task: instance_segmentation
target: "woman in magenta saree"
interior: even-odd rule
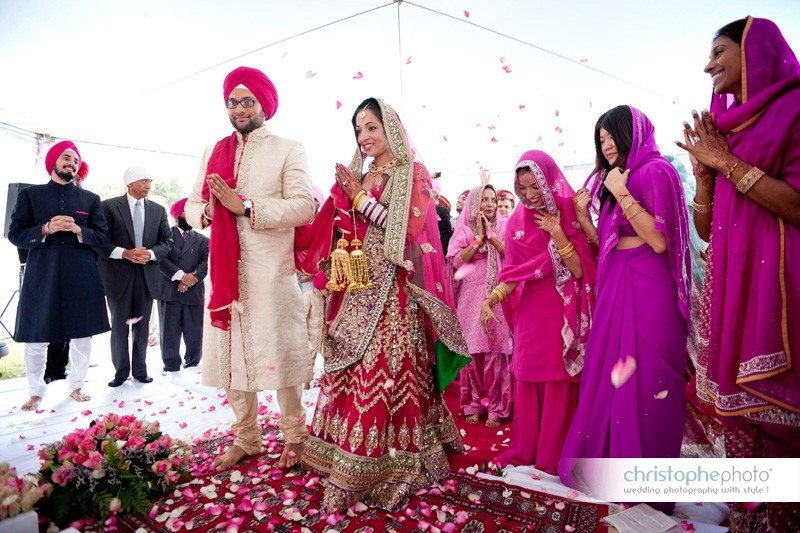
[[[583,365],[584,347],[589,335],[594,295],[594,282],[596,270],[596,249],[581,230],[575,215],[574,193],[554,160],[544,152],[532,150],[523,154],[515,168],[515,189],[521,203],[512,214],[506,226],[505,262],[499,276],[500,283],[482,304],[481,317],[485,328],[488,321],[496,317],[490,307],[503,299],[503,310],[514,335],[511,371],[514,377],[514,397],[515,413],[511,445],[494,461],[499,465],[532,465],[551,474],[555,473],[570,422],[577,406],[580,374]]]
[[[654,128],[646,116],[634,108],[619,106],[601,116],[595,128],[597,168],[587,183],[599,214],[600,253],[597,278],[597,299],[591,332],[586,352],[578,408],[568,435],[558,469],[560,477],[566,485],[586,491],[583,477],[592,474],[581,471],[580,458],[679,457],[684,423],[684,368],[687,352],[691,268],[689,259],[687,214],[681,182],[676,170],[660,154],[654,138]],[[674,504],[659,504],[660,508],[669,511]],[[595,237],[594,228],[588,227],[589,238]]]
[[[697,397],[722,420],[727,457],[800,457],[800,367],[795,360],[800,352],[800,156],[800,63],[775,24],[768,20],[749,17],[726,25],[716,33],[706,71],[712,76],[713,90],[710,113],[695,114],[693,127],[685,123],[685,142],[678,145],[689,150],[697,179],[694,222],[700,236],[710,242],[700,313],[698,361],[695,388]],[[748,514],[741,504],[731,504],[731,531],[788,530],[800,529],[800,504],[769,503]]]
[[[505,232],[507,219],[498,215],[496,193],[492,185],[482,185],[472,189],[468,194],[449,244],[447,256],[453,269],[464,267],[453,284],[457,313],[473,362],[462,370],[459,376],[461,408],[468,423],[476,424],[483,413],[487,415],[487,427],[496,427],[510,416],[512,391],[509,367],[512,349],[512,337],[505,319],[491,325],[489,334],[481,328],[480,315],[480,305],[498,282],[498,274],[502,265],[506,236]]]
[[[430,177],[424,166],[414,159],[413,149],[395,110],[377,99],[368,99],[357,108],[352,120],[358,146],[349,168],[337,164],[337,182],[313,223],[296,231],[295,260],[298,269],[315,276],[315,287],[335,290],[327,299],[322,351],[326,362],[311,432],[303,453],[302,464],[325,475],[324,506],[329,510],[345,508],[358,501],[390,510],[398,508],[409,494],[450,474],[445,452],[463,452],[457,429],[439,391],[459,370],[451,367],[449,376],[443,376],[441,353],[468,353],[456,316],[443,259]],[[352,254],[361,245],[368,262],[368,287],[357,287],[348,275],[346,292],[334,266],[326,267],[324,261],[335,246],[351,252],[348,274],[353,274],[358,263]],[[367,173],[362,175],[363,157],[373,157]],[[433,371],[434,352],[439,366]]]

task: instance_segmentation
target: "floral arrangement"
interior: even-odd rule
[[[15,468],[11,467],[5,462],[0,462],[0,520],[16,516],[17,515],[32,510],[37,502],[48,492],[51,487],[45,484],[39,486],[33,481],[24,477],[20,478],[17,476]]]
[[[120,415],[110,413],[93,421],[88,428],[75,430],[56,442],[43,447],[38,453],[41,461],[40,483],[52,485],[52,491],[40,506],[40,512],[60,524],[90,516],[105,519],[110,515],[131,513],[146,514],[152,506],[151,497],[173,490],[181,478],[187,477],[193,458],[189,444],[161,433],[158,423],[140,420],[131,415]]]

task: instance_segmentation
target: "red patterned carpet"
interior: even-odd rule
[[[231,436],[224,436],[198,445],[197,452],[203,463],[196,473],[198,477],[181,489],[158,500],[148,516],[125,517],[109,528],[131,533],[140,528],[150,531],[203,531],[216,530],[230,532],[266,531],[287,532],[407,532],[507,532],[519,531],[542,532],[576,531],[581,533],[607,530],[599,521],[609,512],[606,506],[561,499],[547,494],[524,490],[493,480],[487,480],[458,470],[491,461],[510,434],[508,425],[487,429],[482,423],[469,426],[457,412],[457,390],[447,390],[446,397],[469,449],[466,455],[450,457],[455,474],[440,484],[420,491],[410,499],[406,507],[394,514],[357,505],[345,513],[326,515],[320,512],[322,489],[319,476],[297,468],[287,473],[276,467],[281,448],[274,425],[265,425],[267,449],[263,454],[249,458],[234,469],[221,473],[209,473],[207,465],[229,444]]]

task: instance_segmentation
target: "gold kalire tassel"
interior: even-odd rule
[[[358,238],[354,238],[350,244],[354,249],[349,253],[349,284],[346,291],[355,291],[372,288],[373,284],[370,281],[369,276],[368,261],[365,253],[361,249],[362,243]]]
[[[350,270],[350,264],[348,253],[346,249],[348,245],[347,240],[342,237],[337,242],[337,248],[331,252],[330,259],[331,267],[330,278],[326,285],[327,290],[336,292],[341,291],[347,287],[348,280],[352,277]]]

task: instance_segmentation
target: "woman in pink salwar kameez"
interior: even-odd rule
[[[482,185],[471,189],[466,199],[448,248],[447,255],[452,267],[457,273],[453,285],[458,317],[473,361],[460,371],[461,407],[468,423],[474,424],[478,422],[481,415],[486,414],[488,427],[495,427],[510,416],[511,406],[511,379],[509,369],[512,347],[511,333],[504,319],[493,324],[488,334],[480,326],[480,304],[497,282],[498,273],[501,268],[505,237],[506,218],[498,216],[496,193],[492,185]]]
[[[511,446],[494,461],[500,465],[532,465],[546,472],[555,473],[565,438],[577,404],[580,372],[582,368],[584,347],[588,339],[594,296],[594,281],[596,269],[596,248],[590,243],[577,222],[573,200],[575,194],[552,158],[542,151],[527,151],[516,164],[515,191],[522,201],[508,220],[506,231],[505,263],[500,273],[500,283],[482,304],[481,316],[484,326],[498,319],[490,307],[503,300],[503,310],[513,331],[514,343],[511,370],[514,377],[514,397],[515,413]]]

